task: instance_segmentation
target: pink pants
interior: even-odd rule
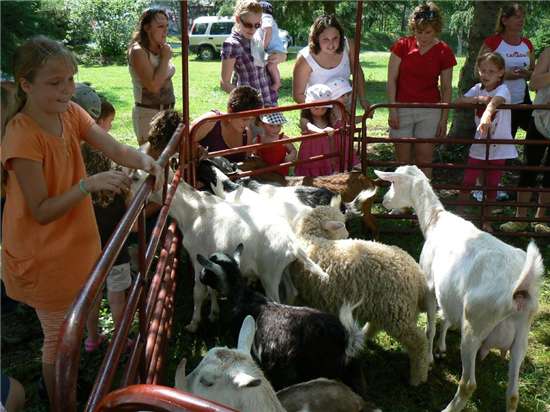
[[[474,186],[477,178],[484,171],[480,169],[465,169],[463,181],[463,186]],[[485,184],[491,187],[497,187],[500,182],[503,172],[500,170],[488,170]],[[467,164],[473,166],[482,165],[505,166],[505,159],[486,160],[482,160],[469,157]],[[489,200],[496,200],[496,191],[492,191],[488,191],[487,198]]]

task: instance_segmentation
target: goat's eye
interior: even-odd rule
[[[205,377],[201,377],[200,380],[200,382],[203,386],[208,387],[209,387],[213,386],[213,382],[208,381]]]

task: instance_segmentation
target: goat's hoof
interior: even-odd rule
[[[209,314],[208,318],[210,322],[215,323],[219,318],[219,312],[214,312]]]
[[[444,351],[439,351],[441,352],[436,352],[435,354],[435,358],[438,359],[442,359],[446,358],[446,352]]]
[[[194,322],[192,321],[186,327],[185,325],[185,329],[189,332],[194,333],[197,331],[198,327],[198,322]]]

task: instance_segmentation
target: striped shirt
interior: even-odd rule
[[[270,81],[265,67],[258,67],[254,65],[254,61],[251,52],[250,40],[246,38],[234,30],[229,37],[224,42],[222,47],[221,56],[222,60],[227,59],[235,59],[235,70],[237,74],[237,86],[247,85],[256,89],[260,92],[264,107],[277,106],[278,93],[270,88]]]

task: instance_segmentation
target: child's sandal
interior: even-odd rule
[[[88,338],[85,341],[85,351],[89,353],[92,352],[96,351],[106,339],[106,335],[99,335],[97,340],[92,340]]]

